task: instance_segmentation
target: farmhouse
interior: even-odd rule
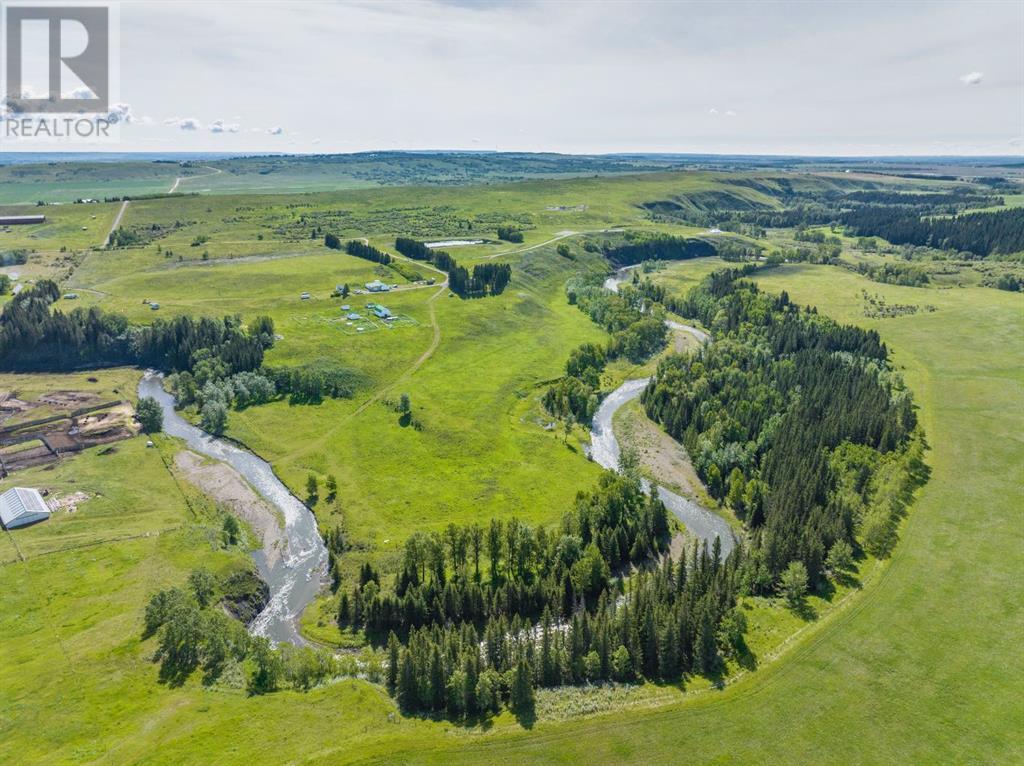
[[[385,307],[380,305],[376,305],[372,310],[375,316],[379,318],[387,320],[393,318],[392,314],[389,309]]]
[[[13,487],[0,495],[0,521],[5,529],[12,529],[48,519],[50,515],[50,510],[37,490],[28,488]]]
[[[390,290],[390,286],[378,280],[373,281],[365,284],[366,290],[370,292],[386,292]]]
[[[46,220],[44,215],[29,215],[25,216],[0,216],[0,225],[15,225],[38,224],[42,223]]]

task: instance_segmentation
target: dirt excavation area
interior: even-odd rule
[[[183,450],[175,455],[175,465],[183,477],[234,515],[249,524],[261,540],[268,566],[273,567],[284,550],[287,543],[278,515],[270,505],[254,491],[250,485],[232,468],[224,463],[209,461],[191,451]]]
[[[121,399],[105,399],[97,394],[85,391],[63,390],[50,391],[34,396],[20,395],[15,390],[5,389],[0,384],[0,477],[19,469],[56,461],[63,454],[132,437],[139,431],[131,404]],[[24,376],[38,385],[46,385],[41,376]]]

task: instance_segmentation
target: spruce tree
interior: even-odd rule
[[[392,631],[389,635],[387,644],[388,652],[387,687],[390,693],[394,694],[397,687],[399,672],[400,645],[396,634]]]

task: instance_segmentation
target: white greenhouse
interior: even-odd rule
[[[28,488],[14,487],[0,494],[0,521],[5,529],[12,529],[48,519],[50,515],[50,510],[37,490]]]

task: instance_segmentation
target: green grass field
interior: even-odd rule
[[[1024,408],[1024,300],[1018,295],[983,288],[921,289],[878,284],[836,267],[787,265],[761,275],[760,284],[840,319],[879,329],[920,405],[933,473],[905,523],[892,561],[862,566],[863,589],[811,601],[819,619],[806,622],[762,599],[749,599],[750,641],[760,666],[719,691],[697,681],[687,691],[651,685],[617,692],[578,690],[540,704],[544,713],[528,731],[507,712],[483,728],[400,716],[380,687],[348,679],[312,690],[248,698],[236,682],[204,687],[197,677],[174,689],[158,685],[153,640],[140,640],[142,609],[152,591],[179,582],[200,562],[221,572],[249,564],[246,552],[220,547],[217,510],[166,469],[176,447],[166,438],[147,450],[143,436],[15,475],[18,483],[89,495],[78,510],[0,540],[0,761],[54,763],[572,762],[1016,762],[1024,758],[1019,636],[1024,628],[1020,574]],[[422,190],[402,188],[323,195],[188,198],[131,203],[125,225],[196,221],[174,233],[146,247],[88,253],[66,280],[85,304],[121,311],[139,323],[177,313],[271,315],[282,338],[266,359],[279,366],[325,356],[359,367],[373,382],[353,399],[308,406],[280,402],[231,413],[228,433],[272,461],[279,475],[300,494],[308,473],[338,477],[339,501],[316,506],[321,526],[343,525],[364,550],[345,557],[349,569],[371,556],[384,563],[410,531],[500,516],[550,524],[597,475],[577,441],[546,430],[539,400],[544,381],[559,375],[573,346],[605,337],[564,295],[563,283],[575,271],[607,268],[561,231],[595,231],[623,224],[687,232],[645,219],[640,201],[720,191],[727,180],[716,174],[657,174],[647,177],[538,182],[479,189],[431,189],[425,205]],[[337,282],[357,285],[381,275],[375,266],[297,235],[315,219],[340,222],[344,236],[363,236],[388,249],[397,233],[443,237],[508,216],[530,215],[526,243],[451,249],[465,263],[494,254],[514,265],[513,282],[501,297],[464,302],[436,286],[340,300],[328,297]],[[370,299],[416,321],[363,335],[343,331],[340,304],[360,309]],[[938,310],[890,319],[865,319],[860,290],[882,294],[889,303],[932,303]],[[83,372],[64,376],[0,376],[0,387],[26,394],[79,387]],[[651,276],[681,292],[723,263],[710,259],[669,265]],[[339,641],[328,598],[307,609],[303,629],[319,641]],[[402,427],[388,401],[408,392],[423,430]],[[103,371],[93,389],[131,386],[133,371]],[[650,372],[650,366],[609,368],[608,382]],[[551,240],[561,235],[578,260],[559,257]],[[735,193],[774,204],[762,191],[738,185]],[[60,206],[74,216],[99,206]],[[549,210],[584,203],[582,213]]]

